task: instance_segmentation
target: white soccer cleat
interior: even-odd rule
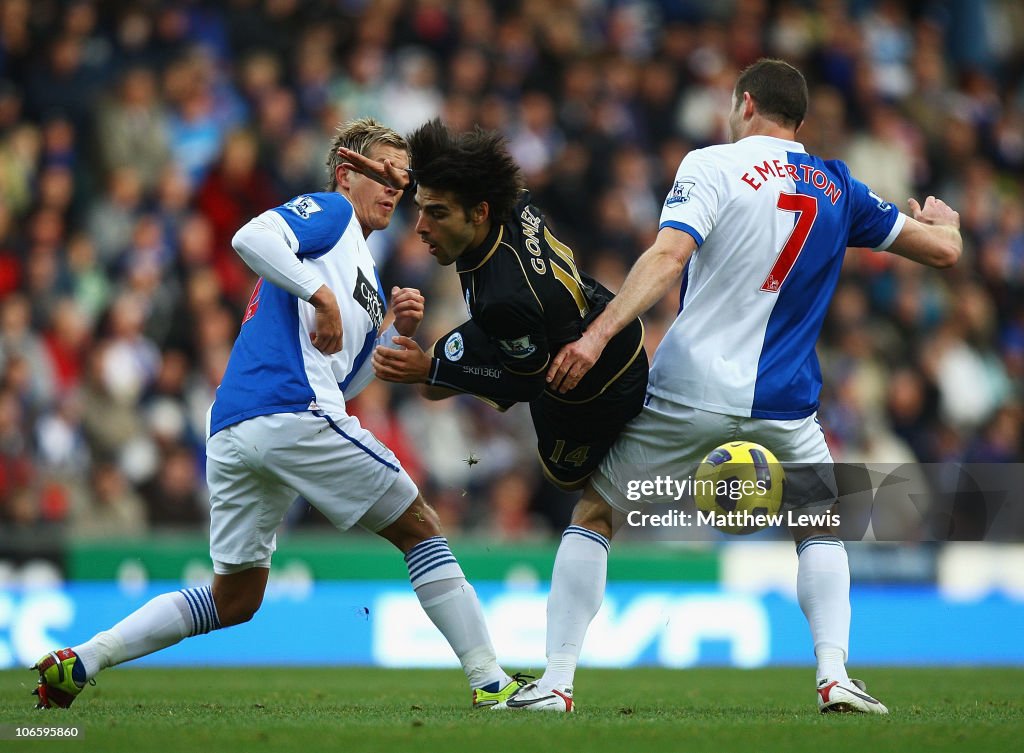
[[[531,682],[520,689],[505,701],[492,707],[492,710],[524,710],[568,713],[574,710],[572,691],[572,687],[564,687],[557,689],[542,690],[536,682]]]
[[[818,697],[818,708],[821,713],[849,713],[888,714],[887,707],[867,693],[865,683],[857,679],[851,679],[847,682],[842,683],[826,678],[818,681],[817,693]]]

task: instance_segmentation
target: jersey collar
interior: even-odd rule
[[[504,227],[502,223],[492,223],[492,227],[483,243],[476,247],[463,253],[456,261],[458,273],[475,271],[481,267],[491,258],[501,242],[504,234]]]
[[[806,150],[802,143],[799,142],[766,135],[755,134],[742,139],[736,143],[752,142],[757,141],[762,141],[775,144],[782,144],[787,146],[787,151],[806,152]]]

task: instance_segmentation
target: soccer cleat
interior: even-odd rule
[[[865,682],[855,679],[849,679],[848,684],[824,678],[819,680],[817,689],[818,699],[818,708],[821,713],[851,713],[888,714],[888,709],[878,700],[867,694]]]
[[[68,708],[84,687],[86,682],[84,668],[75,652],[70,647],[44,655],[31,669],[39,672],[37,688],[32,693],[38,696],[37,709],[60,708]]]
[[[565,687],[558,689],[542,690],[536,682],[531,682],[520,689],[502,704],[495,705],[492,710],[524,710],[568,713],[574,710],[572,687]]]
[[[491,707],[501,704],[516,693],[526,684],[528,679],[533,679],[533,676],[517,672],[506,685],[494,691],[489,691],[484,688],[473,689],[472,696],[472,707],[475,709]]]

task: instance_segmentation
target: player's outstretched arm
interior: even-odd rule
[[[962,238],[959,230],[960,222],[959,214],[942,201],[929,195],[922,206],[912,197],[908,201],[912,216],[905,221],[903,228],[887,250],[925,265],[937,268],[945,268],[953,266],[960,258],[963,246]]]
[[[555,357],[547,373],[547,380],[552,388],[564,393],[574,388],[597,361],[608,342],[629,323],[661,299],[677,281],[696,246],[694,238],[687,233],[670,227],[661,229],[654,243],[638,260],[629,273],[620,291],[601,314],[586,330],[580,339],[563,347]]]
[[[389,159],[378,161],[344,147],[338,149],[339,155],[349,163],[359,173],[381,184],[397,190],[405,190],[411,183],[411,170],[395,167]]]

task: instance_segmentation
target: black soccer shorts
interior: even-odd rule
[[[545,476],[553,484],[566,491],[582,488],[589,477],[597,468],[625,425],[642,411],[647,386],[648,364],[645,354],[641,352],[621,375],[602,393],[586,402],[570,404],[548,391],[530,403],[531,413],[537,436],[537,449]]]

